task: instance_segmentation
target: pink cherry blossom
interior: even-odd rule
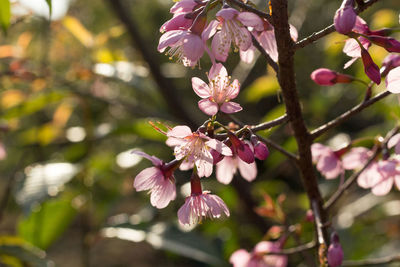
[[[164,208],[168,205],[170,201],[175,199],[176,193],[175,180],[173,174],[174,166],[167,166],[163,161],[159,159],[154,156],[151,156],[141,151],[133,151],[131,152],[141,156],[149,160],[153,163],[154,167],[150,167],[143,170],[135,177],[134,184],[136,191],[150,190],[151,197],[150,198],[151,204],[159,209]]]
[[[196,77],[192,77],[192,86],[195,93],[202,98],[198,103],[199,108],[206,114],[212,116],[216,114],[220,110],[225,113],[235,113],[241,111],[242,107],[238,103],[232,102],[229,100],[236,98],[239,92],[240,88],[238,80],[236,79],[230,84],[230,79],[225,68],[222,64],[219,63],[212,66],[208,75],[209,81],[209,85],[200,79]]]
[[[218,21],[209,22],[212,27],[208,36],[209,39],[213,35],[214,35],[211,46],[212,52],[217,60],[225,62],[228,56],[232,43],[235,49],[235,50],[244,51],[248,50],[252,44],[251,34],[246,27],[252,27],[258,30],[263,30],[263,22],[256,14],[249,12],[240,12],[232,8],[223,8],[216,14]],[[216,34],[217,28],[220,29]]]
[[[249,182],[253,181],[257,175],[257,167],[255,162],[250,163],[250,164],[244,161],[237,156],[225,156],[216,166],[216,177],[219,182],[225,184],[229,184],[232,180],[234,175],[238,169],[242,177]]]
[[[162,53],[169,47],[170,47],[167,53],[171,58],[176,57],[178,61],[182,62],[184,66],[194,67],[197,63],[204,53],[205,49],[205,44],[200,36],[188,30],[172,30],[163,34],[159,40],[158,51]]]
[[[187,14],[185,13],[181,13],[174,15],[173,18],[172,18],[164,23],[160,28],[160,32],[165,32],[175,30],[188,30],[191,26],[193,22],[193,19],[189,18],[187,18]]]
[[[386,78],[386,87],[389,92],[397,94],[398,93],[400,93],[400,67],[396,67],[390,71],[389,72]]]
[[[361,168],[368,162],[369,158],[373,155],[372,151],[366,148],[362,147],[354,147],[356,148],[352,148],[349,152],[342,156],[342,165],[344,169],[349,170],[353,170]]]
[[[230,148],[223,143],[215,139],[213,139],[199,132],[192,132],[188,126],[176,126],[166,134],[168,138],[166,142],[168,146],[173,146],[176,159],[179,160],[184,159],[182,165],[184,169],[188,169],[196,165],[198,174],[201,177],[205,176],[208,177],[212,174],[213,164],[213,157],[210,151],[212,148],[223,155],[228,156],[232,155]]]
[[[359,58],[361,58],[361,49],[357,41],[351,38],[346,40],[345,45],[343,49],[343,52],[350,57],[352,57],[353,58],[344,65],[344,69],[348,68],[349,67]],[[371,32],[367,24],[363,19],[358,16],[356,18],[356,22],[353,28],[353,32],[354,32],[367,35]],[[363,37],[359,37],[358,39],[364,48],[368,50],[371,45],[371,42],[367,39]]]
[[[202,194],[191,194],[190,196],[186,197],[184,205],[178,210],[178,217],[180,224],[185,225],[192,225],[202,221],[203,218],[219,218],[225,214],[226,216],[230,216],[229,210],[224,202],[221,198],[216,195],[211,194],[207,191],[203,191]]]
[[[312,158],[314,163],[317,163],[317,170],[321,172],[327,179],[333,179],[340,175],[344,173],[344,170],[340,159],[331,148],[318,143],[316,143],[311,146]]]
[[[281,251],[281,246],[280,242],[260,241],[250,253],[243,249],[239,249],[232,254],[229,261],[235,267],[287,267],[287,256],[281,255],[268,255],[269,251],[270,252],[276,253]]]
[[[173,5],[170,10],[170,13],[184,13],[191,12],[198,4],[198,2],[194,0],[181,0]]]

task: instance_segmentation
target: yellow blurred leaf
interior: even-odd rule
[[[71,16],[66,16],[62,21],[64,27],[68,29],[85,47],[92,47],[94,43],[94,38],[91,32],[88,31],[82,24],[79,20]]]
[[[17,55],[16,50],[13,46],[9,45],[4,45],[0,46],[0,58],[14,57],[14,56],[16,53]]]
[[[390,28],[396,26],[398,22],[398,13],[393,10],[389,9],[383,9],[378,11],[373,14],[373,18],[371,24],[371,28],[373,29],[386,28]]]
[[[100,48],[102,49],[98,49],[95,53],[95,59],[97,62],[106,63],[110,63],[114,61],[114,58],[112,53],[109,49],[105,48]]]
[[[46,145],[49,144],[55,140],[60,134],[60,128],[50,123],[44,125],[38,130],[38,134],[37,138],[38,142],[42,145]]]
[[[344,41],[349,38],[348,37],[344,35],[335,32],[325,37],[324,47],[326,52],[330,55],[337,55],[342,53],[343,45],[344,47]]]
[[[1,104],[2,108],[6,108],[4,109],[10,108],[17,105],[21,103],[26,99],[26,95],[22,92],[18,90],[7,90],[1,94]]]
[[[24,50],[28,47],[32,39],[32,33],[28,32],[24,32],[19,36],[17,41],[17,45]]]
[[[244,96],[246,101],[251,102],[256,102],[260,100],[261,98],[276,94],[279,88],[279,85],[277,80],[274,76],[270,75],[266,75],[259,78],[253,82],[245,92]]]
[[[31,89],[35,92],[42,91],[45,87],[46,89],[47,83],[45,79],[37,78],[39,79],[35,79],[32,83],[32,87]]]
[[[70,117],[72,113],[73,109],[72,105],[66,102],[64,102],[59,105],[54,113],[53,118],[53,124],[56,126],[61,127],[59,128],[64,127]]]

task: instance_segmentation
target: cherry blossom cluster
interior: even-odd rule
[[[151,204],[157,208],[163,208],[176,198],[176,190],[174,173],[177,169],[184,170],[193,170],[190,178],[191,192],[178,212],[178,219],[181,225],[192,225],[198,223],[204,218],[217,218],[230,215],[228,207],[220,197],[202,189],[201,179],[212,176],[214,164],[216,167],[216,179],[223,184],[229,184],[238,170],[243,178],[250,182],[257,177],[257,168],[255,159],[264,160],[269,156],[268,148],[250,129],[245,127],[238,131],[223,125],[217,121],[217,114],[222,113],[231,114],[242,110],[241,104],[231,101],[239,95],[240,85],[237,79],[232,79],[221,62],[225,62],[232,48],[248,61],[251,56],[249,50],[253,49],[252,37],[265,41],[264,45],[275,60],[277,53],[276,43],[273,34],[273,27],[266,21],[251,12],[241,12],[225,4],[219,6],[219,1],[182,0],[173,5],[170,11],[174,16],[162,25],[160,30],[163,34],[160,39],[158,47],[159,52],[165,52],[171,58],[175,58],[185,66],[192,67],[196,66],[205,52],[209,55],[212,65],[207,74],[208,82],[196,77],[191,78],[194,93],[201,98],[198,103],[199,109],[210,118],[194,132],[188,126],[182,125],[170,127],[165,131],[154,125],[155,129],[167,136],[166,144],[173,148],[175,159],[168,163],[140,151],[133,152],[151,161],[153,166],[143,170],[135,177],[134,186],[137,191],[149,191]],[[220,10],[216,12],[215,18],[208,21],[207,17],[209,10],[220,6]],[[206,43],[212,38],[210,48]],[[262,35],[268,35],[273,36],[267,38]],[[217,129],[220,137],[215,134]]]
[[[387,50],[390,53],[400,53],[400,42],[389,36],[396,30],[387,28],[375,30],[371,30],[366,22],[356,14],[354,7],[354,0],[344,0],[341,6],[336,12],[334,19],[334,25],[337,32],[346,35],[351,38],[345,41],[343,52],[352,59],[344,65],[344,69],[350,67],[357,59],[361,58],[364,66],[364,71],[371,81],[377,84],[381,83],[381,77],[385,77],[391,69],[398,67],[399,62],[398,55],[394,54],[389,54],[382,65],[381,71],[377,65],[372,59],[368,51],[372,44],[380,46]],[[317,84],[324,85],[332,85],[338,83],[349,83],[357,79],[351,76],[345,75],[324,68],[316,70],[312,73],[311,77]],[[398,81],[399,78],[398,69],[388,76],[387,83],[388,90],[394,90],[390,83]]]

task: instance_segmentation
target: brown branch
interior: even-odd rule
[[[288,151],[276,143],[271,140],[267,138],[265,138],[257,134],[256,135],[257,137],[266,144],[271,147],[278,151],[282,154],[284,155],[291,160],[295,162],[298,162],[298,156]]]
[[[367,163],[358,171],[349,177],[343,185],[339,187],[337,191],[333,194],[325,204],[323,208],[327,210],[329,209],[336,203],[343,194],[357,179],[368,167],[375,159],[379,154],[381,151],[382,147],[386,146],[387,143],[390,139],[392,137],[398,132],[399,128],[400,127],[396,127],[390,131],[386,136],[382,143],[381,143],[379,147],[376,147],[374,152],[372,156],[368,159]]]
[[[123,5],[123,1],[119,0],[105,0],[117,16],[125,26],[132,39],[134,45],[141,53],[144,59],[147,63],[154,79],[158,86],[159,91],[169,107],[174,116],[183,122],[188,124],[190,127],[195,128],[196,124],[189,116],[182,104],[176,90],[173,86],[170,80],[163,76],[159,67],[159,63],[155,60],[155,55],[150,52],[148,43],[141,35],[136,24],[132,18],[133,16],[127,12],[127,8]]]
[[[267,13],[261,11],[247,4],[246,4],[239,0],[226,0],[226,1],[239,7],[245,10],[253,13],[256,14],[261,17],[267,19],[270,23],[271,21],[271,16]]]
[[[400,254],[396,254],[398,255],[394,255],[380,258],[374,258],[362,260],[348,261],[344,261],[341,266],[360,266],[360,267],[364,266],[368,266],[377,265],[382,266],[391,263],[396,262],[400,262]]]
[[[370,106],[376,102],[382,99],[391,94],[389,91],[385,91],[380,93],[374,97],[369,99],[370,100],[365,100],[356,106],[342,114],[336,118],[321,126],[311,132],[311,136],[313,140],[320,136],[327,131],[334,127],[335,127],[343,122],[352,116],[360,112],[364,109]]]
[[[254,132],[269,129],[279,125],[282,124],[286,123],[288,121],[288,117],[287,114],[285,114],[280,117],[271,121],[267,122],[252,126],[250,126],[250,131],[251,129]]]
[[[326,222],[326,214],[323,208],[323,200],[319,191],[317,179],[311,159],[311,149],[312,139],[305,125],[303,117],[295,80],[294,61],[294,54],[295,52],[294,43],[291,37],[288,19],[287,1],[283,0],[271,0],[272,8],[272,17],[278,50],[279,58],[278,62],[279,66],[279,82],[286,107],[287,115],[297,143],[299,157],[298,160],[298,166],[307,195],[310,201],[313,205],[314,212],[318,212],[321,222]],[[328,237],[328,233],[323,227],[322,232],[325,241]],[[318,240],[320,246],[325,245],[321,244],[322,240]]]
[[[295,48],[297,49],[302,48],[320,39],[333,32],[335,32],[335,28],[333,24],[332,24],[317,32],[315,32],[301,40],[297,42]],[[380,0],[370,0],[361,6],[360,6],[356,9],[356,13],[358,14],[374,4],[375,3],[379,1]]]
[[[314,241],[310,241],[312,242],[307,243],[294,247],[286,249],[281,250],[283,251],[277,252],[270,252],[267,254],[278,255],[290,255],[303,252],[304,251],[312,249],[316,247],[316,242]]]

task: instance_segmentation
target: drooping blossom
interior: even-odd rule
[[[380,71],[379,67],[375,64],[367,50],[363,47],[361,47],[361,55],[364,67],[364,71],[369,78],[374,82],[377,84],[380,84],[381,80]]]
[[[341,161],[338,155],[330,148],[318,143],[316,143],[311,146],[312,158],[313,162],[316,163],[317,170],[321,172],[327,179],[333,179],[340,175],[344,173],[344,169]]]
[[[170,13],[175,13],[173,14],[181,13],[185,13],[193,11],[194,8],[199,5],[198,1],[192,0],[181,0],[173,5],[170,9]]]
[[[331,236],[331,243],[328,248],[327,258],[330,267],[336,267],[341,266],[343,259],[344,255],[342,247],[339,241],[339,237],[336,232],[333,232]]]
[[[255,247],[251,253],[243,249],[239,249],[232,254],[229,261],[235,267],[287,267],[287,256],[283,255],[269,255],[270,252],[277,253],[281,251],[281,242],[260,241]]]
[[[400,67],[397,67],[393,69],[387,74],[386,81],[386,87],[389,92],[397,94],[398,93],[400,93]]]
[[[357,15],[356,14],[353,6],[354,2],[354,0],[344,0],[342,3],[341,7],[336,11],[334,18],[334,24],[336,31],[342,34],[347,34],[352,31],[353,28],[355,24]]]
[[[138,191],[143,191],[148,190],[151,195],[150,200],[152,205],[160,209],[164,208],[168,205],[170,201],[175,199],[176,195],[175,178],[174,180],[173,172],[177,167],[179,163],[176,161],[171,164],[166,164],[161,160],[154,156],[151,156],[141,151],[132,151],[132,153],[139,155],[151,161],[154,166],[147,168],[143,170],[135,177],[134,184],[134,188]]]
[[[367,189],[371,188],[371,192],[375,195],[380,196],[388,194],[395,183],[397,187],[400,191],[400,171],[398,168],[399,161],[395,159],[389,159],[387,160],[381,160],[375,163],[372,163],[358,178],[357,182],[360,187]]]
[[[311,79],[316,83],[319,85],[328,86],[333,85],[337,83],[349,83],[353,81],[353,77],[352,77],[348,75],[342,74],[329,69],[324,68],[320,68],[316,70],[314,70],[311,74]]]
[[[229,210],[223,200],[219,197],[207,191],[202,191],[200,179],[194,171],[191,180],[191,196],[186,197],[184,205],[178,210],[178,219],[181,225],[192,225],[202,221],[203,218],[208,218],[212,219],[221,217],[225,214],[229,218],[230,214]]]
[[[160,28],[160,32],[166,32],[174,30],[188,30],[191,26],[193,22],[193,18],[188,18],[187,14],[185,13],[179,13],[177,14],[176,14],[169,20],[164,23]]]
[[[195,93],[203,99],[198,102],[199,108],[206,114],[212,116],[216,114],[220,110],[225,113],[235,113],[241,111],[242,107],[237,103],[229,100],[236,98],[239,92],[240,88],[238,80],[236,79],[231,83],[225,67],[222,64],[218,63],[211,67],[208,77],[209,81],[209,85],[200,79],[196,77],[192,77],[192,86]]]
[[[167,133],[167,138],[166,145],[174,147],[174,153],[177,160],[184,159],[181,165],[181,169],[189,169],[196,165],[197,171],[200,177],[206,176],[207,177],[212,174],[213,164],[213,157],[210,151],[212,149],[223,155],[228,156],[232,155],[231,149],[223,143],[215,139],[209,137],[200,132],[192,132],[188,126],[176,126]]]
[[[257,168],[256,164],[254,160],[254,153],[253,148],[251,144],[241,140],[232,134],[229,134],[231,143],[232,156],[225,156],[221,161],[217,163],[216,168],[216,177],[219,182],[225,184],[229,184],[232,180],[234,175],[238,169],[242,177],[249,182],[253,181],[257,175]]]
[[[389,54],[389,55],[385,57],[382,63],[381,72],[381,76],[383,77],[387,75],[389,71],[390,71],[395,68],[400,66],[400,55],[396,54]]]
[[[252,40],[250,32],[246,27],[251,27],[261,31],[263,28],[263,22],[256,14],[249,12],[240,12],[235,9],[229,7],[225,7],[216,13],[217,21],[213,20],[210,24],[211,28],[208,37],[209,39],[214,35],[211,46],[213,54],[217,60],[225,62],[227,58],[232,45],[233,45],[234,49],[240,51],[246,51],[252,46]]]

